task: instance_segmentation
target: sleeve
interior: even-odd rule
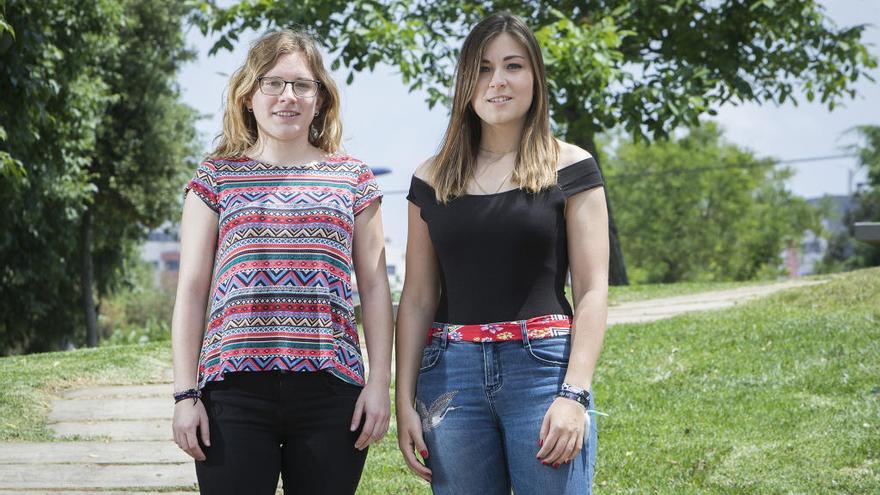
[[[568,198],[580,192],[605,185],[600,171],[598,165],[593,157],[590,157],[563,168],[559,171],[558,180],[558,185],[562,190],[566,198]]]
[[[417,181],[416,183],[417,179],[414,175],[411,180],[410,187],[406,197],[406,199],[412,203],[420,208],[424,208],[424,197]]]
[[[406,199],[412,203],[420,209],[419,215],[424,221],[428,222],[430,211],[437,204],[435,193],[432,187],[422,180],[413,175],[408,193]]]
[[[197,168],[192,178],[186,185],[184,189],[184,198],[190,190],[195,194],[208,206],[214,211],[219,213],[219,191],[216,178],[216,169],[213,163],[209,161],[203,161]]]
[[[379,186],[373,173],[366,164],[361,163],[355,195],[354,208],[354,215],[358,214],[366,208],[372,203],[377,200],[381,200],[383,194]]]

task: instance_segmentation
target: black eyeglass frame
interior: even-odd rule
[[[288,84],[290,84],[294,95],[301,98],[309,98],[317,95],[323,85],[321,81],[302,78],[289,81],[277,76],[259,76],[257,80],[260,91],[265,95],[270,96],[278,96],[284,93]],[[285,82],[284,86],[278,94],[272,94],[266,93],[263,89],[262,81],[265,79],[275,79]],[[295,88],[297,82],[310,82],[315,84],[316,88],[315,93],[307,96],[298,94]]]

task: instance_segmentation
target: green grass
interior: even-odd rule
[[[609,331],[594,386],[599,408],[611,415],[600,422],[599,464],[596,481],[597,493],[709,493],[726,494],[809,493],[880,493],[880,268],[835,277],[826,284],[787,291],[735,309],[691,315],[652,323],[617,326]]]
[[[667,494],[880,493],[880,268],[835,276],[826,284],[795,289],[724,311],[699,313],[651,323],[616,326],[609,330],[594,385],[598,408],[611,416],[599,418],[600,438],[595,494]],[[168,364],[167,342],[142,346],[116,347],[0,359],[0,440],[46,440],[45,417],[50,395],[59,389],[91,383],[124,383],[154,379],[156,370]],[[428,486],[408,471],[396,447],[394,424],[384,440],[371,448],[359,494],[428,494]],[[689,283],[684,292],[668,286],[641,295],[693,293],[697,285]]]
[[[43,353],[0,358],[0,441],[49,441],[52,437],[46,423],[52,396],[64,389],[78,388],[102,384],[126,384],[145,383],[161,381],[161,371],[171,366],[170,342],[161,342],[152,344],[112,346],[66,352]]]

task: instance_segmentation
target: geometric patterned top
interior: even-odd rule
[[[199,389],[211,381],[220,381],[227,372],[280,370],[293,371],[327,371],[349,383],[364,386],[364,370],[352,300],[352,242],[355,216],[382,195],[372,171],[362,162],[349,156],[335,155],[323,161],[288,167],[268,164],[247,158],[209,160],[200,164],[184,192],[192,191],[219,215],[219,229],[211,287],[210,311],[199,360]]]

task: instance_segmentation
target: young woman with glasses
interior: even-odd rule
[[[358,159],[339,153],[341,131],[339,94],[312,40],[300,32],[284,30],[265,35],[253,44],[244,63],[230,78],[219,145],[198,168],[186,189],[181,231],[181,262],[172,329],[175,400],[173,428],[175,442],[194,459],[202,494],[274,494],[280,473],[286,493],[355,493],[369,445],[380,439],[388,429],[392,311],[385,264],[379,188],[370,169]],[[357,278],[371,372],[366,380],[352,298],[352,267]]]
[[[596,453],[596,428],[587,411],[592,408],[590,386],[603,339],[607,312],[608,236],[603,184],[596,162],[586,151],[556,139],[551,135],[547,87],[540,47],[523,21],[507,13],[489,16],[474,27],[466,38],[458,61],[451,118],[439,153],[418,168],[411,182],[405,281],[397,321],[396,411],[399,446],[410,468],[430,483],[435,494],[557,494],[590,493]],[[574,312],[566,297],[565,282],[570,269]]]

